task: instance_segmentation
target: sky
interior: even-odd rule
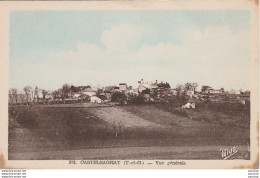
[[[174,10],[118,11],[11,11],[10,16],[10,51],[9,88],[14,87],[21,91],[24,86],[29,85],[43,89],[52,90],[58,89],[65,83],[76,85],[89,85],[99,87],[126,83],[134,87],[138,87],[138,81],[142,79],[167,82],[174,88],[178,84],[183,84],[187,82],[197,82],[199,86],[208,85],[217,89],[223,87],[227,90],[233,89],[238,90],[245,90],[250,89],[250,11],[243,10],[179,11]]]

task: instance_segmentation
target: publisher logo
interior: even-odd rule
[[[237,153],[238,151],[237,147],[234,147],[230,148],[220,148],[221,156],[224,160],[226,160]]]

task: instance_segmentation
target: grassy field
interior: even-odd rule
[[[221,125],[223,126],[227,126],[245,128],[250,128],[250,106],[248,105],[242,105],[238,103],[207,103],[209,104],[201,103],[197,103],[196,105],[196,109],[176,109],[176,105],[169,104],[157,105],[158,108],[160,108],[165,111],[173,113],[178,115],[183,116],[202,122],[216,123]]]
[[[77,159],[81,158],[92,159],[175,159],[221,159],[219,151],[220,147],[240,146],[243,151],[241,158],[245,159],[249,159],[247,151],[247,145],[249,145],[249,129],[244,127],[240,127],[209,122],[205,122],[199,119],[195,120],[189,117],[171,112],[166,111],[156,106],[143,105],[141,106],[124,106],[102,107],[59,107],[29,106],[9,107],[9,159]],[[184,148],[191,151],[180,153]],[[215,117],[215,115],[208,112],[211,117]],[[225,117],[227,116],[220,115],[217,117]],[[188,155],[194,155],[189,157]]]

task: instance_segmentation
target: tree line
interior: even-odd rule
[[[36,104],[40,101],[38,100],[42,100],[45,105],[47,99],[49,99],[45,96],[49,95],[52,96],[53,99],[59,99],[57,98],[64,100],[69,97],[69,93],[71,92],[72,86],[67,84],[65,84],[60,88],[56,90],[52,91],[51,91],[44,89],[40,89],[36,86],[34,89],[30,86],[29,85],[24,87],[22,92],[20,92],[15,88],[10,88],[9,91],[9,102],[11,105],[15,104],[17,105],[19,99],[22,104],[27,104],[27,106],[30,102],[34,102]],[[41,94],[41,98],[40,96]]]

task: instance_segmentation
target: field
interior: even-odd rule
[[[207,116],[211,118],[218,117],[218,120],[232,120],[237,117],[231,117],[226,113],[224,114],[204,108],[201,112],[194,110],[188,110],[184,113],[191,115],[196,115],[196,120],[186,116],[188,115],[168,111],[157,106],[146,105],[136,106],[102,106],[80,105],[68,107],[68,106],[57,105],[55,106],[21,106],[9,108],[9,159],[13,160],[44,159],[56,159],[60,160],[67,159],[188,159],[221,159],[220,148],[230,148],[236,145],[239,151],[235,159],[249,159],[249,128],[243,125],[239,126],[230,124],[222,124],[217,122],[205,121],[205,115],[199,113],[207,112]]]

